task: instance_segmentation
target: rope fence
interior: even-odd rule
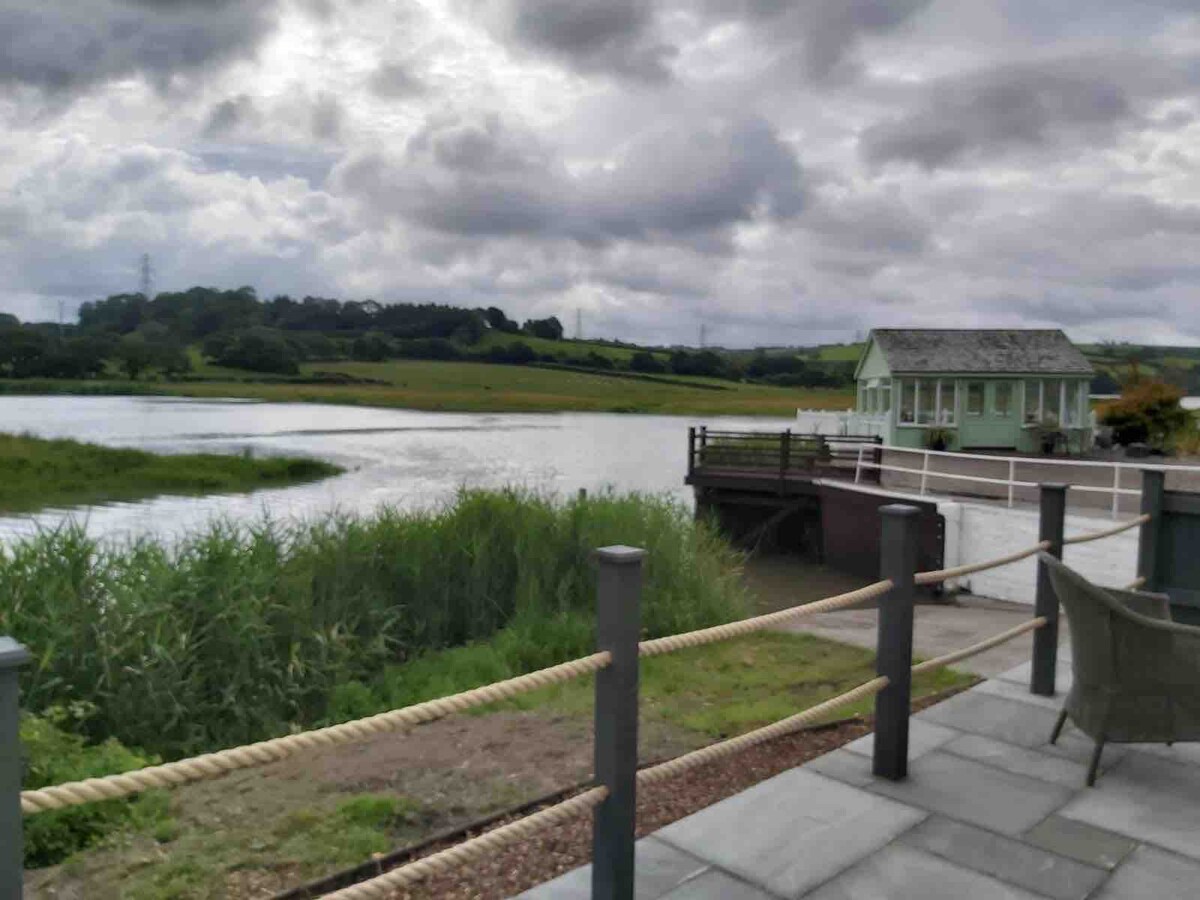
[[[1132,520],[1113,527],[1070,537],[1063,539],[1063,545],[1069,545],[1078,544],[1097,540],[1119,534],[1150,521],[1151,516],[1144,514]]]
[[[983,562],[961,565],[956,567],[917,573],[914,577],[914,582],[919,585],[928,585],[938,583],[953,578],[1007,565],[1029,557],[1041,551],[1050,549],[1051,545],[1050,541],[1043,541],[1032,547],[1006,556]]]
[[[911,667],[914,675],[930,671],[974,656],[1012,640],[1026,633],[1045,626],[1048,620],[1044,617],[1036,617],[997,635],[956,651],[922,662]]]
[[[495,853],[548,828],[560,825],[591,812],[607,798],[609,793],[606,787],[597,786],[565,801],[487,832],[469,840],[412,862],[371,879],[326,895],[327,900],[376,900],[387,896],[393,891],[479,860],[487,855]]]
[[[371,736],[433,721],[455,713],[507,699],[534,690],[597,672],[610,664],[612,655],[606,651],[456,694],[353,721],[124,773],[21,792],[21,809],[26,815],[127,796],[150,789],[171,787],[195,781],[216,778],[237,770],[270,764],[288,758],[296,752],[355,742]]]
[[[1123,590],[1132,591],[1136,591],[1145,585],[1147,580],[1144,576],[1140,576],[1122,588]]]

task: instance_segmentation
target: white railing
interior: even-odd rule
[[[930,480],[966,482],[1005,487],[1008,508],[1014,507],[1016,488],[1037,488],[1041,482],[1016,479],[1018,465],[1032,465],[1042,467],[1060,467],[1065,471],[1062,478],[1075,492],[1111,494],[1111,514],[1114,519],[1119,516],[1121,496],[1140,497],[1141,489],[1121,487],[1121,475],[1124,470],[1141,471],[1146,469],[1177,473],[1200,473],[1200,466],[1160,465],[1091,460],[1068,460],[1043,458],[994,456],[883,445],[871,449],[884,454],[878,463],[864,454],[865,447],[860,447],[856,463],[855,482],[861,483],[863,470],[900,473],[920,477],[919,492],[922,497],[928,493]],[[1007,477],[1000,478],[931,469],[930,460],[936,456],[979,463],[1007,464]],[[1076,483],[1070,479],[1067,470],[1080,467],[1111,469],[1113,474],[1111,487]],[[890,453],[920,456],[920,467],[890,464],[885,461],[885,455]]]
[[[881,437],[885,434],[888,418],[887,414],[872,415],[858,412],[854,410],[839,411],[798,409],[796,417],[797,421],[797,430],[804,433],[828,436],[842,436],[849,435],[875,437]]]

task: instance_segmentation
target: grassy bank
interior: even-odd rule
[[[123,500],[135,500],[162,494],[199,494],[246,491],[318,479],[339,473],[339,467],[313,459],[281,457],[252,458],[214,454],[160,455],[129,449],[116,449],[68,440],[46,440],[24,435],[0,434],[0,512],[26,512],[50,506],[69,506]]]
[[[588,411],[701,415],[794,416],[797,407],[845,409],[853,405],[852,393],[820,389],[797,389],[674,376],[662,381],[635,380],[601,374],[479,363],[420,361],[306,363],[298,379],[231,378],[228,370],[207,372],[214,381],[170,382],[0,380],[0,393],[149,393],[196,397],[242,397],[284,402],[304,401],[452,411],[527,412]],[[329,376],[320,372],[372,382],[355,384],[305,383]]]
[[[170,545],[147,541],[116,547],[100,545],[72,526],[0,550],[0,634],[11,634],[30,646],[37,662],[22,679],[24,707],[33,712],[70,706],[79,712],[72,727],[94,741],[114,736],[133,748],[168,757],[247,742],[429,696],[466,682],[480,683],[584,654],[593,646],[594,579],[589,558],[592,548],[617,543],[640,545],[650,551],[642,621],[647,635],[665,634],[728,620],[744,612],[736,555],[707,526],[694,524],[686,509],[662,498],[603,496],[562,505],[521,492],[463,492],[454,503],[434,512],[382,511],[369,518],[332,517],[293,527],[265,524],[251,529],[219,525]],[[425,654],[495,637],[494,652],[456,665],[421,668]],[[395,667],[406,664],[406,675],[395,677]]]

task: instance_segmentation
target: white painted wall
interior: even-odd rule
[[[946,519],[945,563],[947,567],[986,561],[1033,545],[1038,542],[1039,517],[1036,511],[973,503],[947,501],[939,503],[938,510]],[[1139,529],[1132,529],[1118,535],[1082,544],[1065,546],[1064,561],[1097,584],[1114,587],[1126,585],[1135,579]],[[980,596],[1034,605],[1036,579],[1036,557],[1031,557],[1009,565],[973,574],[958,581],[957,586]],[[1065,527],[1067,537],[1112,526],[1111,520],[1087,516],[1067,515]]]

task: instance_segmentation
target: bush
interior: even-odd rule
[[[1164,447],[1172,435],[1187,428],[1191,422],[1191,416],[1180,404],[1183,394],[1179,388],[1154,379],[1140,379],[1125,389],[1120,398],[1101,407],[1100,423],[1112,427],[1115,441],[1119,444],[1148,443],[1160,448]]]
[[[283,374],[293,374],[298,373],[297,354],[281,333],[272,329],[254,328],[232,336],[215,362],[219,365],[259,372]]]
[[[646,351],[637,351],[631,357],[629,363],[629,367],[632,371],[648,373],[662,373],[666,371],[667,366],[650,352]]]
[[[87,706],[76,704],[73,708],[52,707],[42,716],[24,714],[20,724],[20,736],[27,761],[23,787],[31,789],[136,769],[157,761],[137,754],[111,738],[99,744],[89,746],[83,738],[65,729],[72,719],[92,714]],[[24,820],[26,866],[37,867],[58,863],[71,854],[94,844],[107,835],[128,826],[139,827],[167,818],[167,799],[161,792],[149,792],[135,798],[106,801],[42,813]]]
[[[626,542],[649,550],[642,618],[647,635],[662,635],[726,621],[743,612],[736,555],[713,530],[668,498],[606,495],[559,505],[544,497],[509,490],[463,492],[454,504],[432,512],[381,511],[371,517],[329,517],[292,527],[215,525],[203,532],[164,543],[146,540],[121,546],[96,542],[79,527],[65,527],[0,549],[0,633],[15,635],[32,648],[39,662],[23,677],[23,703],[33,713],[80,700],[89,705],[77,729],[93,741],[113,737],[167,757],[250,742],[330,719],[336,694],[342,707],[369,708],[374,695],[340,687],[352,682],[373,683],[387,667],[512,631],[504,658],[513,667],[537,667],[590,651],[594,620],[594,577],[589,556],[595,547]]]

